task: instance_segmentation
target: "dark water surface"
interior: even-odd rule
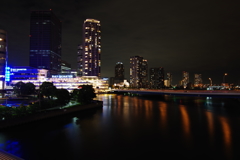
[[[104,105],[102,109],[92,110],[51,119],[6,130],[0,131],[0,148],[26,160],[69,160],[94,159],[170,159],[240,159],[240,103],[237,99],[233,99],[182,97],[167,96],[154,98],[132,97],[120,95],[102,94],[96,98],[103,101]]]

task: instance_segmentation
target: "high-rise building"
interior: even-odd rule
[[[164,69],[163,67],[160,67],[156,68],[150,68],[150,74],[149,72],[150,78],[149,83],[150,81],[150,87],[154,89],[157,89],[164,88]]]
[[[123,81],[124,79],[124,67],[122,62],[117,62],[115,68],[115,80],[119,80]]]
[[[202,75],[200,74],[194,74],[194,87],[202,87],[203,83],[202,85]]]
[[[78,45],[77,58],[77,63],[78,71],[77,69],[78,75],[79,76],[81,76],[79,77],[83,76],[83,49],[82,45]]]
[[[3,30],[0,29],[0,89],[3,89],[4,88],[5,76],[5,72],[7,60],[8,55],[7,52],[7,32]]]
[[[100,77],[101,75],[101,32],[101,28],[100,21],[93,19],[87,19],[84,21],[83,28],[83,43],[82,48],[83,46],[82,58],[82,62],[80,62],[78,63],[82,65],[82,76],[96,76]]]
[[[167,76],[167,82],[168,82],[166,86],[168,87],[172,86],[172,73],[169,73],[168,71]]]
[[[185,71],[183,71],[182,76],[182,84],[184,88],[186,88],[188,83],[189,83],[189,73]]]
[[[132,56],[134,57],[130,57],[130,86],[136,88],[143,88],[147,87],[147,80],[148,74],[147,69],[148,71],[148,65],[147,60],[143,59],[143,57],[137,56]]]
[[[32,67],[39,69],[45,69],[49,70],[50,74],[56,74],[60,72],[61,66],[61,23],[59,19],[55,16],[51,10],[47,11],[33,11],[31,12],[30,23],[30,52],[29,65]]]

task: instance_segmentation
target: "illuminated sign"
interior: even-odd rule
[[[12,72],[25,71],[28,69],[24,68],[12,68],[11,71]]]
[[[5,67],[5,81],[8,82],[10,81],[10,67]]]
[[[73,75],[52,75],[52,78],[73,78]]]

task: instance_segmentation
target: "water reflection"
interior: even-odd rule
[[[160,123],[162,127],[166,130],[167,124],[167,117],[168,119],[167,112],[167,104],[164,102],[160,102],[162,101],[158,102],[159,109],[160,115]]]
[[[229,158],[231,157],[231,144],[232,146],[231,142],[232,144],[231,137],[231,129],[229,125],[229,123],[227,119],[227,118],[221,116],[220,115],[219,120],[222,126],[223,139],[224,143],[225,149],[224,149],[226,153]]]
[[[182,105],[179,105],[180,112],[182,116],[182,121],[183,127],[182,125],[185,134],[184,134],[186,139],[187,139],[189,140],[191,135],[190,132],[190,120],[187,110],[186,111],[186,106]]]
[[[211,99],[199,97],[186,97],[164,96],[153,98],[134,97],[111,94],[107,95],[98,95],[96,99],[104,101],[102,110],[96,110],[79,113],[72,115],[59,117],[43,122],[7,132],[3,131],[0,132],[0,148],[6,150],[13,151],[17,154],[22,155],[22,158],[38,160],[39,158],[45,159],[49,157],[57,159],[77,159],[81,158],[86,159],[116,159],[116,155],[126,159],[131,154],[133,158],[144,156],[157,155],[164,159],[171,159],[169,156],[176,155],[181,159],[184,156],[190,159],[197,159],[195,158],[206,159],[229,158],[233,159],[238,157],[237,153],[232,151],[238,151],[239,137],[240,116],[238,108],[232,108],[233,101],[223,99]],[[41,149],[42,157],[36,157]],[[29,140],[29,135],[37,135],[30,138]],[[52,151],[53,148],[58,151]]]

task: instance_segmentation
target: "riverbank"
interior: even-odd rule
[[[71,107],[65,108],[67,107],[61,108],[56,108],[51,110],[47,110],[37,113],[36,113],[22,117],[14,118],[8,120],[4,120],[0,121],[0,129],[2,129],[12,127],[19,125],[28,123],[54,117],[64,115],[75,112],[87,110],[98,108],[102,108],[103,106],[103,102],[101,101],[94,101],[93,103],[84,105],[76,105]]]

